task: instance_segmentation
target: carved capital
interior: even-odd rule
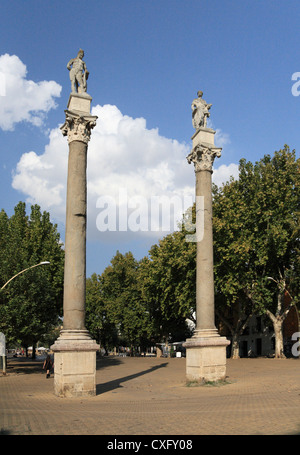
[[[221,148],[217,148],[198,144],[200,145],[195,146],[187,157],[188,164],[194,163],[195,168],[195,172],[204,171],[210,171],[212,174],[213,170],[212,169],[215,157],[221,157]]]
[[[66,111],[66,119],[64,124],[61,128],[62,134],[68,137],[68,143],[71,143],[73,141],[79,141],[83,142],[87,144],[90,139],[92,127],[93,129],[96,124],[97,116],[92,116],[80,115],[70,111]]]

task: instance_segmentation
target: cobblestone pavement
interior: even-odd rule
[[[233,435],[283,435],[300,434],[300,359],[268,359],[264,358],[231,360],[227,361],[227,383],[219,386],[210,385],[194,387],[187,387],[185,381],[185,358],[136,358],[110,357],[97,360],[97,396],[87,398],[59,398],[54,395],[53,375],[47,380],[42,367],[42,361],[18,358],[9,360],[6,377],[0,374],[0,434],[21,435]]]

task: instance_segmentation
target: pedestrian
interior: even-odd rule
[[[43,369],[47,370],[46,371],[46,378],[50,378],[50,372],[53,366],[53,363],[49,354],[48,354],[43,365]]]

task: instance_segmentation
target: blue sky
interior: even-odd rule
[[[212,104],[210,126],[216,130],[216,145],[222,146],[222,157],[215,162],[214,180],[218,184],[235,174],[239,160],[245,158],[253,162],[287,144],[299,154],[300,98],[293,86],[292,74],[300,72],[299,43],[300,5],[298,1],[198,0],[121,0],[57,1],[17,0],[1,3],[0,83],[0,151],[1,155],[0,178],[1,184],[0,205],[10,216],[19,200],[36,204],[49,211],[64,240],[64,195],[66,180],[67,142],[59,133],[70,92],[70,83],[66,64],[82,47],[89,72],[88,89],[98,120],[89,145],[88,170],[89,181],[88,204],[87,274],[103,272],[118,248],[122,253],[131,250],[139,260],[165,232],[100,232],[97,220],[101,210],[98,199],[106,195],[117,199],[121,189],[127,193],[129,199],[140,196],[146,200],[152,196],[192,194],[194,184],[194,170],[186,161],[194,131],[191,120],[191,103],[200,89],[204,92],[203,99]]]

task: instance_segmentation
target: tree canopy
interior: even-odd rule
[[[224,306],[235,306],[245,318],[255,312],[259,314],[267,314],[275,325],[276,316],[282,329],[283,315],[286,309],[283,304],[284,292],[288,287],[294,298],[293,303],[299,300],[299,254],[300,160],[296,160],[295,152],[285,145],[284,149],[275,152],[273,157],[266,155],[259,161],[254,164],[243,159],[239,166],[239,179],[230,181],[220,188],[214,188],[214,240],[216,300],[224,314]],[[277,350],[283,349],[281,340]],[[285,284],[284,290],[282,286],[283,280]]]
[[[51,223],[49,212],[41,212],[39,205],[32,205],[30,216],[26,214],[26,204],[21,202],[14,208],[14,214],[9,218],[3,209],[0,213],[0,283],[2,288],[12,277],[25,269],[29,269],[15,278],[0,291],[0,330],[6,335],[7,343],[19,342],[24,346],[34,344],[52,329],[58,321],[58,317],[62,314],[63,276],[64,252],[56,225]],[[33,268],[29,267],[48,260],[50,264]]]

